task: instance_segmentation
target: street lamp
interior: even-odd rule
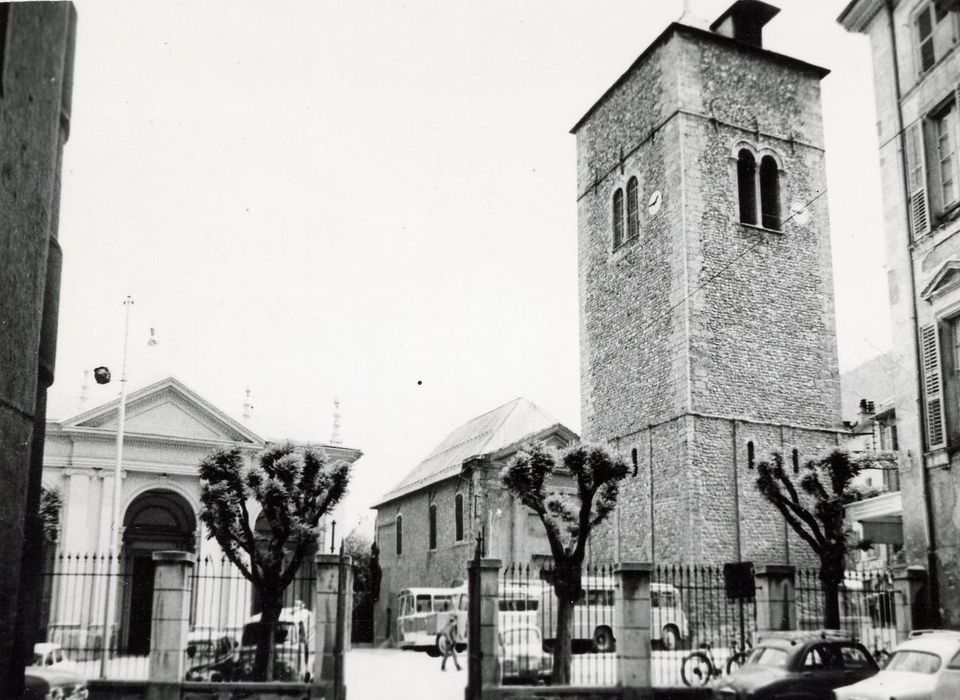
[[[123,302],[125,309],[125,321],[120,386],[120,391],[116,445],[116,458],[114,472],[111,536],[107,578],[106,595],[103,618],[103,638],[100,677],[106,679],[106,670],[109,651],[109,621],[114,617],[112,609],[114,605],[114,580],[117,576],[119,549],[121,482],[124,435],[127,379],[126,374],[130,313],[133,301],[129,294]],[[105,370],[106,383],[110,377],[109,371],[102,367],[95,370],[95,379],[97,370]]]

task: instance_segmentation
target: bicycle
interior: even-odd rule
[[[710,680],[721,676],[724,668],[728,676],[741,667],[746,660],[748,654],[749,642],[741,649],[735,638],[730,645],[731,652],[723,668],[718,664],[714,657],[711,645],[707,642],[700,644],[698,650],[692,652],[683,658],[681,669],[681,677],[685,685],[689,687],[706,686]]]

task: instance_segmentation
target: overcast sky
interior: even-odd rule
[[[568,130],[664,27],[683,13],[682,0],[318,2],[80,2],[71,135],[65,151],[60,239],[65,251],[56,382],[51,393],[50,417],[64,418],[77,413],[84,370],[104,363],[120,376],[124,295],[134,296],[128,371],[132,390],[170,374],[239,419],[247,386],[255,406],[251,427],[266,438],[330,439],[334,395],[341,399],[343,441],[362,450],[348,507],[351,522],[461,422],[523,395],[576,431],[580,428],[574,136]],[[845,32],[834,20],[847,0],[784,0],[765,34],[766,47],[830,68],[823,90],[840,364],[846,370],[888,348],[889,333],[872,76],[867,38]],[[731,0],[689,0],[693,14],[712,21]],[[118,385],[91,386],[88,408],[116,397]],[[155,327],[159,345],[147,348],[148,328]]]

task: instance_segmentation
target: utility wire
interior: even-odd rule
[[[641,335],[656,323],[666,317],[681,305],[685,303],[695,294],[702,290],[767,239],[762,235],[757,241],[750,245],[697,287],[661,314],[651,320],[640,329]],[[781,226],[787,223],[810,206],[827,192],[826,187],[781,222]]]

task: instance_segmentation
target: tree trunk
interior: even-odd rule
[[[282,609],[282,594],[262,588],[261,595],[262,608],[260,620],[261,628],[258,637],[253,674],[253,680],[260,681],[273,680],[273,662],[277,623]]]
[[[566,597],[558,597],[557,625],[553,658],[552,684],[557,685],[569,685],[571,674],[573,617],[574,609],[574,601]]]
[[[825,629],[841,629],[840,605],[839,601],[840,585],[843,580],[843,565],[822,563],[820,575],[823,605],[823,620]]]

